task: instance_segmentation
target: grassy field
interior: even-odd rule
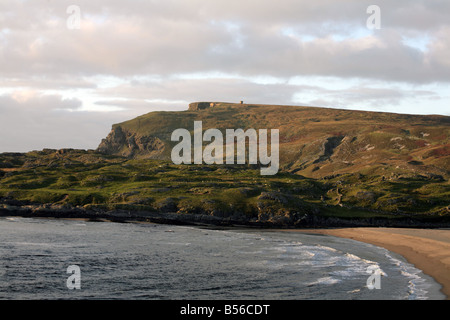
[[[97,211],[124,210],[145,214],[153,212],[171,212],[179,214],[198,214],[249,221],[265,221],[294,225],[306,217],[333,217],[358,219],[381,218],[412,218],[421,220],[448,221],[449,213],[450,186],[447,180],[440,176],[428,176],[408,173],[389,176],[377,174],[378,169],[317,178],[307,177],[284,170],[273,176],[261,176],[258,167],[246,165],[175,165],[169,161],[150,159],[135,159],[81,150],[44,150],[21,154],[0,154],[0,206],[7,207],[18,202],[22,205],[38,205],[63,209],[75,207]]]

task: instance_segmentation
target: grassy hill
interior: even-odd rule
[[[450,170],[450,117],[414,115],[344,110],[309,107],[258,105],[249,105],[225,103],[215,103],[215,107],[198,110],[193,103],[189,111],[177,112],[152,112],[134,119],[115,125],[107,138],[103,140],[98,149],[100,152],[134,158],[149,158],[170,160],[170,152],[174,144],[170,139],[171,133],[178,128],[185,128],[192,131],[194,120],[203,121],[203,130],[214,128],[220,129],[224,134],[225,129],[280,129],[280,162],[283,170],[314,178],[320,178],[330,175],[350,173],[377,174],[389,177],[393,174],[435,174],[447,177]]]
[[[197,104],[192,104],[189,110],[181,112],[153,112],[113,126],[112,130],[96,151],[74,150],[46,150],[14,154],[0,154],[0,214],[54,215],[68,213],[72,216],[107,214],[125,219],[139,218],[151,221],[163,214],[171,214],[184,221],[256,223],[290,226],[309,226],[337,224],[398,225],[437,223],[446,225],[450,223],[449,145],[450,117],[405,115],[305,107],[231,104],[217,102],[211,109],[208,102],[206,109],[199,109]],[[193,129],[193,120],[203,120],[203,131],[209,128],[228,129],[247,128],[280,130],[280,149],[281,171],[275,176],[261,176],[257,165],[175,165],[170,160],[170,152],[174,143],[170,141],[171,132],[178,128]]]

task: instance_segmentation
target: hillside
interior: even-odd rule
[[[170,152],[174,144],[170,139],[171,133],[178,128],[185,128],[192,131],[194,120],[202,120],[204,129],[217,128],[223,132],[227,129],[280,129],[280,163],[283,170],[314,178],[321,178],[331,175],[350,173],[375,174],[388,178],[395,174],[441,175],[447,179],[450,171],[450,117],[414,115],[344,110],[308,107],[236,104],[215,102],[212,108],[209,102],[191,104],[189,110],[181,112],[153,112],[125,122],[114,125],[110,134],[103,140],[98,148],[99,152],[139,159],[145,158],[170,160]]]
[[[450,117],[406,115],[305,107],[234,104],[231,103],[191,103],[189,110],[180,112],[153,112],[113,126],[111,133],[103,140],[97,150],[47,149],[25,153],[0,153],[0,215],[106,218],[123,221],[136,220],[174,223],[303,227],[334,226],[450,226],[450,191],[449,176],[450,144]],[[174,143],[169,140],[174,129],[183,128],[192,130],[194,120],[202,120],[204,130],[209,128],[228,129],[280,129],[280,154],[281,170],[274,176],[262,176],[257,165],[174,165],[169,158]]]

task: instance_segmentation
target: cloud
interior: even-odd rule
[[[125,118],[125,114],[116,113],[84,112],[80,111],[81,101],[76,99],[64,99],[60,96],[54,95],[41,95],[34,92],[28,92],[24,91],[0,96],[0,151],[22,152],[47,148],[61,148],[65,147],[82,148],[96,148],[101,139],[109,132],[111,124]]]
[[[114,122],[120,122],[144,113],[156,110],[184,110],[191,101],[244,101],[252,103],[285,104],[300,104],[396,112],[431,113],[448,114],[450,71],[450,24],[448,17],[450,2],[438,0],[396,1],[379,0],[376,4],[381,8],[381,30],[367,29],[367,7],[373,3],[367,0],[319,1],[293,0],[261,0],[257,2],[246,0],[156,0],[152,1],[86,0],[3,0],[0,5],[0,130],[7,135],[0,144],[0,152],[5,151],[52,145],[95,146]],[[69,5],[78,5],[81,13],[81,29],[69,30],[66,23],[71,14],[66,11]]]
[[[152,100],[156,97],[170,97],[174,104],[183,103],[186,109],[189,102],[198,101],[221,101],[238,102],[242,100],[255,103],[288,103],[298,87],[289,85],[285,83],[266,84],[256,83],[250,80],[230,75],[223,75],[222,77],[212,78],[211,77],[194,79],[176,78],[166,79],[156,83],[152,81],[148,82],[143,81],[139,82],[130,82],[113,88],[109,88],[98,90],[101,95],[107,97],[124,97],[128,99]]]
[[[0,96],[0,106],[3,111],[9,110],[9,112],[21,112],[34,114],[38,114],[44,111],[51,111],[64,110],[75,111],[81,107],[82,103],[79,99],[65,99],[58,95],[45,95],[33,90],[23,90],[19,91],[15,91],[8,95]]]
[[[124,2],[120,1],[79,2],[82,15],[81,30],[70,30],[65,26],[67,2],[27,1],[5,7],[6,13],[0,25],[10,30],[2,36],[7,44],[2,47],[0,61],[4,66],[3,75],[25,74],[71,75],[86,75],[105,74],[119,76],[129,76],[139,74],[172,74],[224,70],[246,75],[270,74],[286,76],[305,75],[330,75],[344,77],[359,77],[412,82],[435,81],[435,71],[439,80],[450,81],[450,68],[438,50],[423,56],[402,43],[402,34],[421,33],[431,34],[431,42],[436,41],[442,47],[447,47],[450,40],[440,30],[449,23],[443,13],[449,6],[442,1],[396,2],[381,1],[379,5],[382,9],[382,30],[369,33],[365,25],[367,17],[366,9],[369,4],[362,1],[322,1],[314,2],[286,0],[274,5],[273,1],[259,1],[257,5],[250,1],[195,1]],[[351,36],[356,31],[364,32],[367,36],[356,38]],[[290,28],[298,37],[285,35],[286,28]],[[314,37],[313,41],[301,41],[304,36]]]
[[[167,100],[162,100],[156,99],[152,100],[142,99],[128,99],[123,98],[119,99],[101,100],[95,102],[95,105],[104,106],[114,107],[140,115],[147,112],[164,110],[165,111],[181,111],[186,110],[188,102],[187,101]]]

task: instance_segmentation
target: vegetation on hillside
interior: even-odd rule
[[[306,177],[317,178],[338,174],[349,174],[371,171],[369,175],[379,175],[388,178],[393,174],[408,172],[408,174],[427,175],[431,174],[440,175],[447,179],[450,171],[450,117],[440,116],[413,115],[306,107],[290,106],[252,105],[225,103],[215,103],[214,107],[196,111],[190,110],[179,112],[152,112],[122,123],[115,124],[109,136],[103,140],[98,149],[102,153],[140,159],[161,159],[170,161],[170,153],[175,143],[171,141],[171,134],[175,129],[184,128],[192,132],[194,121],[202,121],[204,131],[211,128],[217,128],[224,133],[226,129],[280,129],[280,165],[283,170],[296,173]]]
[[[145,217],[157,212],[170,212],[180,214],[206,215],[226,219],[268,222],[285,225],[300,225],[307,217],[374,218],[411,218],[434,221],[448,221],[449,213],[450,185],[444,177],[437,175],[424,175],[398,171],[390,175],[378,174],[378,169],[368,168],[357,173],[337,174],[316,179],[289,172],[281,172],[273,176],[261,176],[257,166],[239,165],[175,165],[168,161],[149,159],[131,159],[124,157],[101,154],[95,151],[73,150],[47,150],[21,154],[0,154],[0,208],[6,209],[20,205],[64,211],[73,208],[103,212],[118,210],[131,212]]]

